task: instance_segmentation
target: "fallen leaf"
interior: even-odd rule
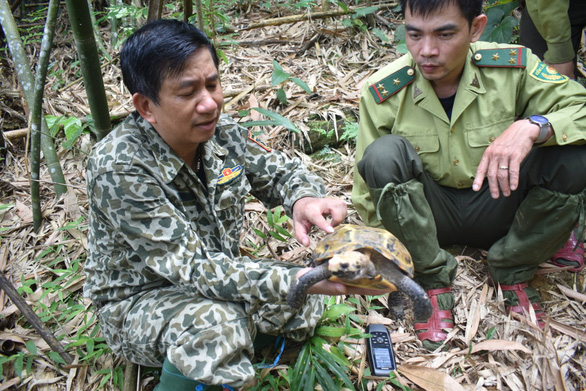
[[[583,303],[586,302],[586,295],[578,292],[574,290],[568,288],[562,285],[558,284],[557,285],[557,286],[561,292],[569,298],[572,298],[579,301]]]
[[[398,367],[397,370],[403,375],[423,389],[427,391],[464,391],[464,388],[454,379],[447,374],[441,371],[427,367],[410,365],[405,364]]]
[[[474,345],[470,353],[476,353],[480,351],[493,351],[514,350],[518,350],[522,351],[526,353],[531,353],[531,350],[530,350],[519,342],[511,341],[496,339],[487,340]]]

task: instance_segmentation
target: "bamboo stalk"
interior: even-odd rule
[[[101,139],[110,132],[112,128],[109,119],[109,114],[105,90],[100,67],[100,63],[92,24],[88,5],[86,1],[66,0],[66,4],[69,15],[82,72],[83,79],[94,124],[97,138]]]
[[[14,19],[7,0],[0,0],[0,23],[5,33],[9,48],[16,66],[17,74],[24,93],[26,103],[29,107],[33,107],[34,95],[34,80],[30,65],[18,32],[18,28]],[[55,191],[58,196],[65,194],[67,190],[65,178],[55,148],[54,141],[50,135],[44,116],[41,123],[41,146],[54,186]]]
[[[72,357],[66,352],[64,348],[51,332],[46,327],[42,321],[26,302],[6,277],[3,272],[0,272],[0,288],[5,291],[9,298],[31,324],[42,338],[47,342],[51,349],[59,354],[67,364],[71,364],[73,361]]]
[[[30,123],[31,133],[31,175],[30,179],[32,211],[33,215],[33,225],[36,232],[38,232],[42,224],[42,214],[40,198],[40,186],[39,182],[40,176],[41,154],[41,134],[42,108],[45,82],[56,23],[57,15],[59,7],[59,0],[50,0],[42,41],[34,89],[35,89]]]

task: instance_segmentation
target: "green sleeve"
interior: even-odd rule
[[[576,56],[572,45],[571,36],[571,26],[568,12],[569,0],[526,0],[526,4],[527,10],[534,24],[539,32],[546,42],[548,49],[544,55],[544,60],[553,65],[570,61]]]

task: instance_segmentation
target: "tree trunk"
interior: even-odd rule
[[[101,71],[100,63],[92,24],[87,1],[66,0],[66,4],[69,15],[79,57],[84,83],[86,89],[91,113],[94,121],[97,139],[101,139],[111,131],[111,124],[109,118],[109,111]]]
[[[30,65],[18,32],[18,28],[14,19],[7,0],[0,0],[0,23],[5,33],[9,48],[16,66],[17,73],[25,98],[28,108],[34,107],[34,80]],[[41,123],[41,146],[57,196],[64,194],[67,190],[63,173],[49,129],[43,116]]]
[[[156,20],[161,18],[162,14],[163,0],[148,0],[148,21]]]

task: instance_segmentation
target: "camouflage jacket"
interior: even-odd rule
[[[299,159],[291,159],[282,153],[269,149],[226,115],[220,118],[213,138],[204,144],[203,163],[208,187],[202,184],[198,177],[161,138],[152,126],[135,112],[93,148],[87,166],[87,185],[89,204],[89,253],[85,268],[87,279],[84,290],[97,306],[108,302],[140,297],[141,293],[163,286],[174,285],[188,293],[218,300],[245,301],[250,303],[283,301],[298,269],[295,265],[268,260],[254,260],[240,255],[239,241],[243,220],[245,198],[250,192],[269,208],[282,204],[289,215],[296,200],[306,196],[323,197],[325,192],[322,181],[303,167]]]

